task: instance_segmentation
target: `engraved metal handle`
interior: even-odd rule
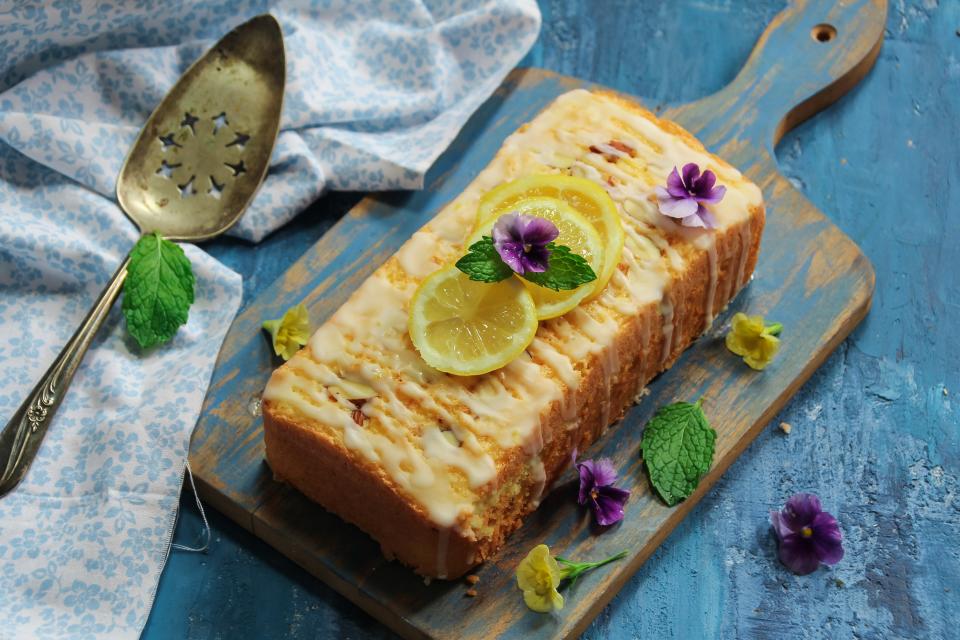
[[[66,393],[72,378],[93,338],[107,316],[123,285],[130,257],[128,255],[67,344],[4,428],[0,435],[0,498],[11,491],[25,475],[38,450],[57,409]]]

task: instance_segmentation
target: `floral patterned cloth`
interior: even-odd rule
[[[418,188],[428,167],[536,39],[540,18],[534,0],[335,0],[274,3],[254,0],[185,0],[166,3],[20,0],[0,12],[0,420],[4,424],[68,338],[136,238],[136,230],[114,203],[114,183],[126,151],[147,116],[187,66],[228,29],[255,14],[270,10],[283,25],[288,61],[288,81],[281,132],[268,178],[247,213],[231,233],[255,241],[292,218],[324,190]],[[144,626],[170,545],[188,445],[221,342],[241,300],[241,278],[196,247],[185,246],[197,276],[197,297],[187,324],[170,344],[143,356],[126,335],[116,307],[86,357],[27,477],[13,493],[0,500],[0,638],[135,637]]]

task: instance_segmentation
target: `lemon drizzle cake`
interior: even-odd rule
[[[569,464],[571,450],[588,446],[632,402],[646,383],[710,326],[714,316],[747,281],[755,265],[764,219],[761,192],[735,169],[712,155],[686,131],[615,95],[577,90],[562,96],[506,140],[497,155],[457,199],[444,208],[365,281],[350,298],[312,337],[309,344],[272,375],[263,395],[266,456],[275,474],[377,539],[387,557],[396,557],[426,576],[454,578],[491,555],[539,503],[546,488]],[[421,280],[462,256],[475,224],[480,197],[500,184],[524,176],[552,173],[582,176],[604,187],[616,204],[626,238],[621,259],[604,291],[562,316],[542,322],[525,353],[501,369],[480,376],[460,377],[435,371],[422,360],[407,334],[409,302]],[[713,171],[728,192],[713,208],[716,229],[687,229],[659,213],[653,189],[665,183],[670,170],[690,162]]]

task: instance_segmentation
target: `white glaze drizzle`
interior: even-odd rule
[[[708,260],[708,269],[709,275],[705,305],[705,320],[703,332],[706,332],[712,324],[714,317],[713,311],[718,281],[718,260],[715,236],[711,233],[702,235],[696,239],[694,244],[698,248],[706,251]]]
[[[665,366],[668,361],[673,349],[674,321],[674,305],[666,292],[660,304],[660,311],[662,318],[662,332],[663,344],[660,362],[661,367]]]
[[[744,284],[745,269],[749,251],[748,247],[752,236],[752,227],[753,223],[751,218],[747,223],[740,226],[740,249],[739,262],[736,281],[736,287],[738,288]],[[728,298],[733,296],[732,291]]]
[[[539,456],[534,456],[529,460],[530,472],[531,477],[535,483],[532,493],[531,503],[534,508],[538,507],[540,503],[545,487],[546,481],[546,472],[544,464]]]
[[[547,481],[538,452],[553,436],[540,420],[555,403],[568,428],[576,428],[583,381],[581,366],[591,356],[597,356],[605,387],[604,423],[610,418],[609,393],[620,367],[613,344],[622,319],[635,315],[648,304],[660,305],[664,340],[662,362],[673,352],[674,322],[669,283],[688,266],[675,244],[693,245],[694,238],[660,215],[651,196],[654,185],[664,183],[672,168],[690,161],[713,170],[728,189],[724,200],[713,208],[720,231],[747,218],[750,207],[761,204],[760,192],[735,170],[613,98],[580,90],[563,95],[527,126],[506,140],[500,152],[468,188],[404,245],[393,258],[377,270],[313,336],[308,346],[272,375],[263,399],[300,417],[305,424],[341,441],[349,454],[372,463],[428,514],[441,531],[437,555],[438,571],[445,572],[449,527],[471,535],[469,520],[505,482],[515,480],[516,475],[498,475],[498,462],[512,451],[521,451],[530,466],[527,472],[537,483]],[[505,181],[536,173],[554,173],[563,168],[603,185],[618,205],[627,237],[621,263],[603,294],[562,318],[543,322],[528,354],[499,371],[475,378],[459,378],[434,371],[421,360],[406,335],[408,303],[418,282],[435,268],[457,258],[474,223],[477,202],[484,192]],[[351,417],[353,404],[337,391],[336,382],[344,380],[367,384],[377,392],[361,409],[366,419],[361,427]],[[616,139],[636,149],[636,158],[609,144]],[[742,282],[746,248],[742,249],[738,282]],[[591,144],[603,153],[589,152]]]
[[[430,230],[422,229],[411,236],[410,240],[403,245],[396,253],[396,257],[401,267],[411,278],[422,279],[443,265],[432,260],[424,259],[424,256],[433,256],[433,248],[439,240],[438,236]]]

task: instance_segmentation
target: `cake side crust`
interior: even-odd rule
[[[516,492],[509,492],[485,514],[485,519],[496,524],[489,536],[481,538],[464,534],[455,527],[441,532],[421,507],[407,498],[377,466],[350,454],[343,444],[298,416],[287,415],[268,400],[263,401],[264,427],[268,462],[275,473],[343,519],[360,527],[379,542],[387,558],[396,558],[425,576],[456,578],[492,555],[535,507],[543,482],[548,487],[568,468],[573,448],[582,450],[594,442],[631,405],[639,390],[661,371],[666,368],[702,333],[706,318],[708,255],[704,250],[687,256],[687,270],[672,282],[668,293],[676,310],[668,358],[661,358],[664,347],[664,319],[657,304],[648,304],[635,316],[622,323],[612,345],[619,367],[611,376],[608,399],[603,369],[605,354],[591,354],[583,365],[579,391],[566,390],[580,395],[576,429],[567,429],[556,402],[541,415],[543,431],[552,435],[538,455],[544,466],[545,480],[541,480],[524,465],[502,465],[498,468],[497,485],[516,486]],[[711,315],[717,315],[748,281],[757,261],[764,220],[763,206],[752,209],[746,221],[716,234],[716,288]],[[741,225],[749,225],[749,234],[741,234]]]

